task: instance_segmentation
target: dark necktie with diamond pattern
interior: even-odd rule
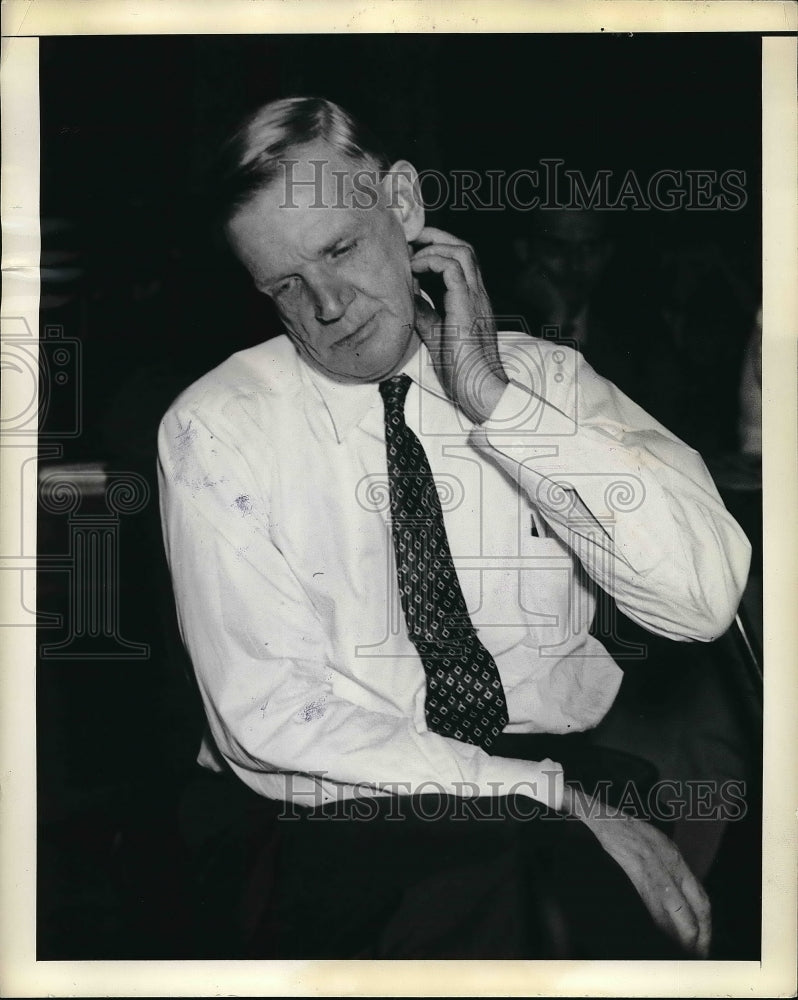
[[[389,476],[392,531],[401,601],[410,638],[422,659],[427,678],[426,715],[429,730],[487,749],[508,722],[504,692],[496,663],[477,637],[465,603],[451,555],[439,499],[429,463],[421,442],[405,422],[404,403],[412,379],[403,373],[379,384],[385,408],[386,451]]]

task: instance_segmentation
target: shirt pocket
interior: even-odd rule
[[[567,546],[559,538],[534,536],[530,534],[521,538],[521,554],[518,573],[518,601],[520,613],[527,626],[526,644],[536,647],[558,649],[567,644],[581,632],[581,595],[574,558]]]

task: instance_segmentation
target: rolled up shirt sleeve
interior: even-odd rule
[[[511,380],[490,419],[472,432],[471,442],[513,476],[556,535],[569,545],[590,576],[612,596],[625,614],[653,632],[677,640],[712,640],[726,631],[734,618],[747,578],[752,546],[725,507],[701,457],[590,367],[578,353],[560,345],[545,353],[532,378]]]
[[[276,798],[274,776],[283,776],[286,792],[319,779],[327,789],[337,785],[349,797],[357,787],[378,794],[409,794],[436,789],[462,796],[520,794],[559,810],[564,789],[561,765],[549,760],[538,762],[492,757],[479,748],[421,729],[397,707],[396,713],[369,710],[336,693],[336,664],[332,662],[326,630],[305,590],[273,540],[269,518],[268,493],[237,447],[234,432],[205,425],[197,412],[169,411],[159,431],[159,478],[162,524],[182,637],[192,661],[215,747],[234,772],[255,791]],[[264,468],[269,468],[269,454],[263,453]]]

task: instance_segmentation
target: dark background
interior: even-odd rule
[[[42,660],[38,671],[40,833],[39,958],[224,957],[224,943],[213,937],[218,954],[208,954],[196,925],[195,875],[187,869],[186,841],[194,827],[178,800],[198,746],[201,718],[176,630],[160,543],[155,480],[155,436],[159,418],[178,391],[231,353],[280,332],[270,309],[210,229],[205,212],[207,170],[214,147],[243,113],[274,97],[311,92],[337,101],[368,123],[395,157],[407,157],[421,170],[534,168],[542,157],[561,157],[568,168],[649,174],[661,169],[744,170],[748,202],[741,211],[621,212],[612,219],[618,248],[610,280],[620,326],[644,356],[661,343],[660,314],[668,294],[666,256],[674,252],[722,262],[701,309],[717,322],[686,360],[672,357],[675,383],[631,393],[708,456],[736,448],[736,402],[742,353],[761,295],[760,37],[697,35],[472,35],[105,37],[40,39],[41,131],[42,325],[78,343],[80,434],[58,437],[73,421],[74,396],[53,394],[42,429],[61,447],[60,461],[102,463],[110,470],[137,472],[150,484],[150,499],[141,512],[120,520],[120,635],[151,648],[144,660]],[[511,265],[510,238],[525,229],[524,213],[439,211],[431,221],[476,245],[490,294],[501,300]],[[40,573],[40,609],[69,614],[63,573]],[[68,546],[66,520],[49,514],[40,518],[40,553],[61,553]],[[729,957],[741,957],[738,944],[758,948],[754,924],[728,932]],[[42,628],[41,642],[59,641],[64,631]],[[755,508],[747,526],[754,542],[759,530]]]
[[[137,410],[142,404],[135,372],[168,379],[201,373],[239,347],[256,343],[276,330],[269,308],[212,238],[203,210],[205,172],[213,149],[244,112],[277,95],[314,92],[338,101],[372,126],[394,155],[411,159],[420,170],[513,169],[536,166],[540,157],[562,157],[567,167],[638,172],[642,179],[662,169],[745,170],[748,202],[742,211],[613,212],[620,248],[614,274],[626,309],[657,294],[657,260],[664,247],[713,244],[722,247],[752,313],[760,298],[760,38],[748,35],[588,36],[355,36],[48,38],[41,41],[42,214],[53,229],[44,233],[45,264],[60,250],[78,255],[73,262],[81,271],[67,305],[48,311],[48,320],[62,324],[84,344],[84,434],[70,444],[70,455],[91,459],[118,442],[107,442],[109,407],[120,422],[132,384]],[[525,226],[523,212],[439,212],[433,221],[477,246],[490,293],[499,294],[509,265],[508,238]],[[740,345],[727,337],[720,353],[736,355]],[[636,334],[642,342],[655,335],[642,321]],[[716,350],[713,365],[726,363]]]

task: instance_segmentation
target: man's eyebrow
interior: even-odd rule
[[[353,238],[360,229],[356,222],[348,223],[343,233],[332,239],[328,243],[321,247],[317,253],[318,256],[323,256],[331,252],[343,243]]]

